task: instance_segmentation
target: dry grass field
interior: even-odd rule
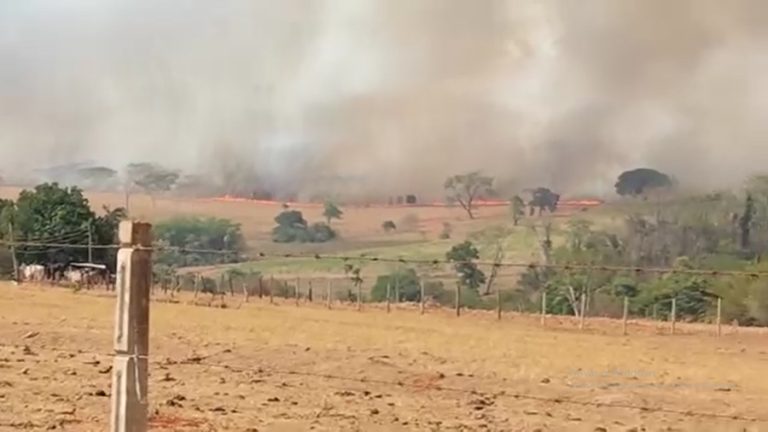
[[[344,216],[342,220],[333,222],[333,227],[341,233],[341,240],[324,244],[302,245],[303,249],[330,251],[396,246],[436,239],[445,221],[451,223],[454,227],[457,238],[469,232],[480,229],[495,221],[505,220],[509,210],[504,207],[488,207],[478,211],[478,219],[470,221],[461,208],[433,207],[391,207],[385,206],[355,207],[344,207]],[[245,201],[227,201],[208,199],[158,197],[153,200],[148,196],[135,194],[130,197],[130,211],[133,218],[154,222],[176,216],[201,216],[227,218],[241,224],[244,235],[250,249],[255,251],[278,252],[291,251],[295,246],[273,244],[270,239],[271,231],[275,224],[273,219],[282,209],[280,205]],[[86,196],[95,210],[99,211],[105,205],[113,208],[125,205],[125,197],[118,193],[87,192]],[[306,219],[311,222],[322,221],[322,206],[292,203],[292,208],[302,211]],[[21,189],[14,187],[0,187],[0,198],[16,199]],[[399,232],[391,234],[382,233],[381,224],[386,220],[392,220],[400,227]]]
[[[637,331],[625,338],[612,327],[593,322],[585,333],[565,328],[541,329],[533,318],[510,316],[500,322],[480,313],[457,318],[448,311],[429,310],[423,317],[413,310],[396,310],[390,314],[374,309],[358,312],[337,307],[330,311],[318,306],[271,305],[255,300],[245,305],[227,297],[228,309],[179,304],[152,302],[150,380],[152,430],[185,431],[626,431],[768,431],[768,336],[743,332],[719,338],[703,334],[664,335]],[[102,431],[108,428],[113,300],[109,295],[48,288],[2,284],[0,288],[0,431],[35,430]]]

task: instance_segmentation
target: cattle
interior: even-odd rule
[[[64,278],[68,283],[76,285],[89,287],[99,285],[109,286],[110,280],[110,276],[106,267],[104,266],[93,264],[79,264],[73,263],[63,274]]]
[[[22,281],[37,282],[41,281],[45,279],[45,268],[43,265],[35,264],[24,264],[20,266],[19,271]]]

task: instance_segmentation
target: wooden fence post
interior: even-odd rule
[[[357,283],[357,309],[358,311],[362,311],[362,282],[358,282],[360,283]]]
[[[717,301],[717,314],[716,319],[717,335],[719,338],[722,334],[721,318],[722,308],[722,298],[718,296]]]
[[[243,279],[242,284],[243,295],[244,295],[245,302],[248,302],[249,300],[250,294],[248,285],[248,281],[245,279]]]
[[[390,313],[390,306],[391,300],[390,302],[391,292],[391,281],[388,281],[386,288],[386,309],[387,313]]]
[[[234,289],[232,275],[231,273],[227,273],[228,289],[229,287],[230,295],[233,296],[234,296]]]
[[[461,312],[461,284],[457,282],[456,287],[455,298],[455,302],[456,316],[459,317]]]
[[[295,293],[295,304],[298,308],[299,305],[300,289],[300,278],[298,277],[296,278]]]
[[[259,299],[262,299],[263,297],[263,277],[260,275],[259,274],[258,281],[258,286],[259,292],[258,290]]]
[[[9,231],[9,235],[10,249],[13,269],[14,279],[17,283],[21,284],[22,282],[19,272],[19,266],[16,254],[16,248],[14,236],[14,230],[13,223],[9,221],[9,225],[8,227]]]
[[[273,274],[270,278],[270,284],[269,297],[270,304],[274,304],[274,302],[275,280]]]
[[[130,221],[122,221],[119,226],[120,249],[117,258],[117,290],[115,320],[113,379],[112,386],[110,428],[111,432],[145,432],[148,426],[148,362],[149,340],[149,303],[152,280],[151,255],[152,236],[150,224]]]
[[[547,307],[547,295],[546,291],[542,291],[541,304],[541,312],[540,323],[543,327],[544,326],[546,321]]]
[[[200,286],[202,282],[202,277],[199,273],[194,276],[193,286],[194,284],[194,296],[196,299],[201,288]]]
[[[327,281],[326,295],[327,309],[331,309],[332,299],[332,279],[329,278]]]
[[[582,293],[580,301],[579,325],[579,329],[583,331],[585,321],[586,303],[586,293]]]
[[[626,296],[624,296],[623,301],[623,314],[622,323],[623,335],[627,335],[627,326],[628,314],[629,298]]]
[[[500,289],[497,285],[496,292],[496,304],[497,320],[501,320],[502,316],[501,297]]]
[[[670,316],[671,322],[671,334],[675,335],[676,325],[676,298],[672,298],[671,309],[671,318]]]
[[[420,314],[424,315],[425,311],[425,283],[422,279],[420,282]]]
[[[395,281],[395,302],[396,306],[399,304],[400,300],[400,293],[399,280],[396,276]]]

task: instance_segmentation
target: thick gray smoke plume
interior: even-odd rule
[[[4,173],[88,160],[121,169],[127,162],[152,161],[202,175],[229,190],[247,190],[254,184],[277,190],[369,195],[411,192],[438,195],[446,175],[479,169],[516,188],[542,184],[567,192],[608,192],[619,171],[641,165],[663,169],[685,184],[704,188],[731,186],[768,163],[768,123],[761,118],[768,107],[768,26],[768,3],[761,0],[582,0],[541,1],[505,0],[221,0],[210,2],[175,0],[29,0],[0,2],[0,159]]]

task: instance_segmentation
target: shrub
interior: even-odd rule
[[[288,210],[281,212],[274,220],[278,224],[272,231],[272,238],[274,243],[320,243],[330,241],[336,237],[335,231],[328,225],[322,222],[314,223],[310,227],[300,211],[293,210]]]
[[[178,217],[158,223],[155,228],[156,245],[161,246],[169,246],[175,248],[212,250],[232,253],[215,253],[188,251],[162,250],[155,254],[155,263],[174,267],[229,263],[240,261],[245,244],[241,231],[240,225],[227,219],[192,217]]]
[[[392,221],[388,220],[383,222],[381,226],[382,228],[385,232],[390,232],[396,230],[397,228],[396,224]]]
[[[387,275],[383,275],[378,277],[371,291],[371,300],[375,302],[386,301],[387,286],[390,285],[391,299],[393,302],[397,298],[396,293],[396,289],[399,293],[399,300],[405,302],[418,302],[420,299],[420,279],[414,269],[404,269],[395,271]]]

